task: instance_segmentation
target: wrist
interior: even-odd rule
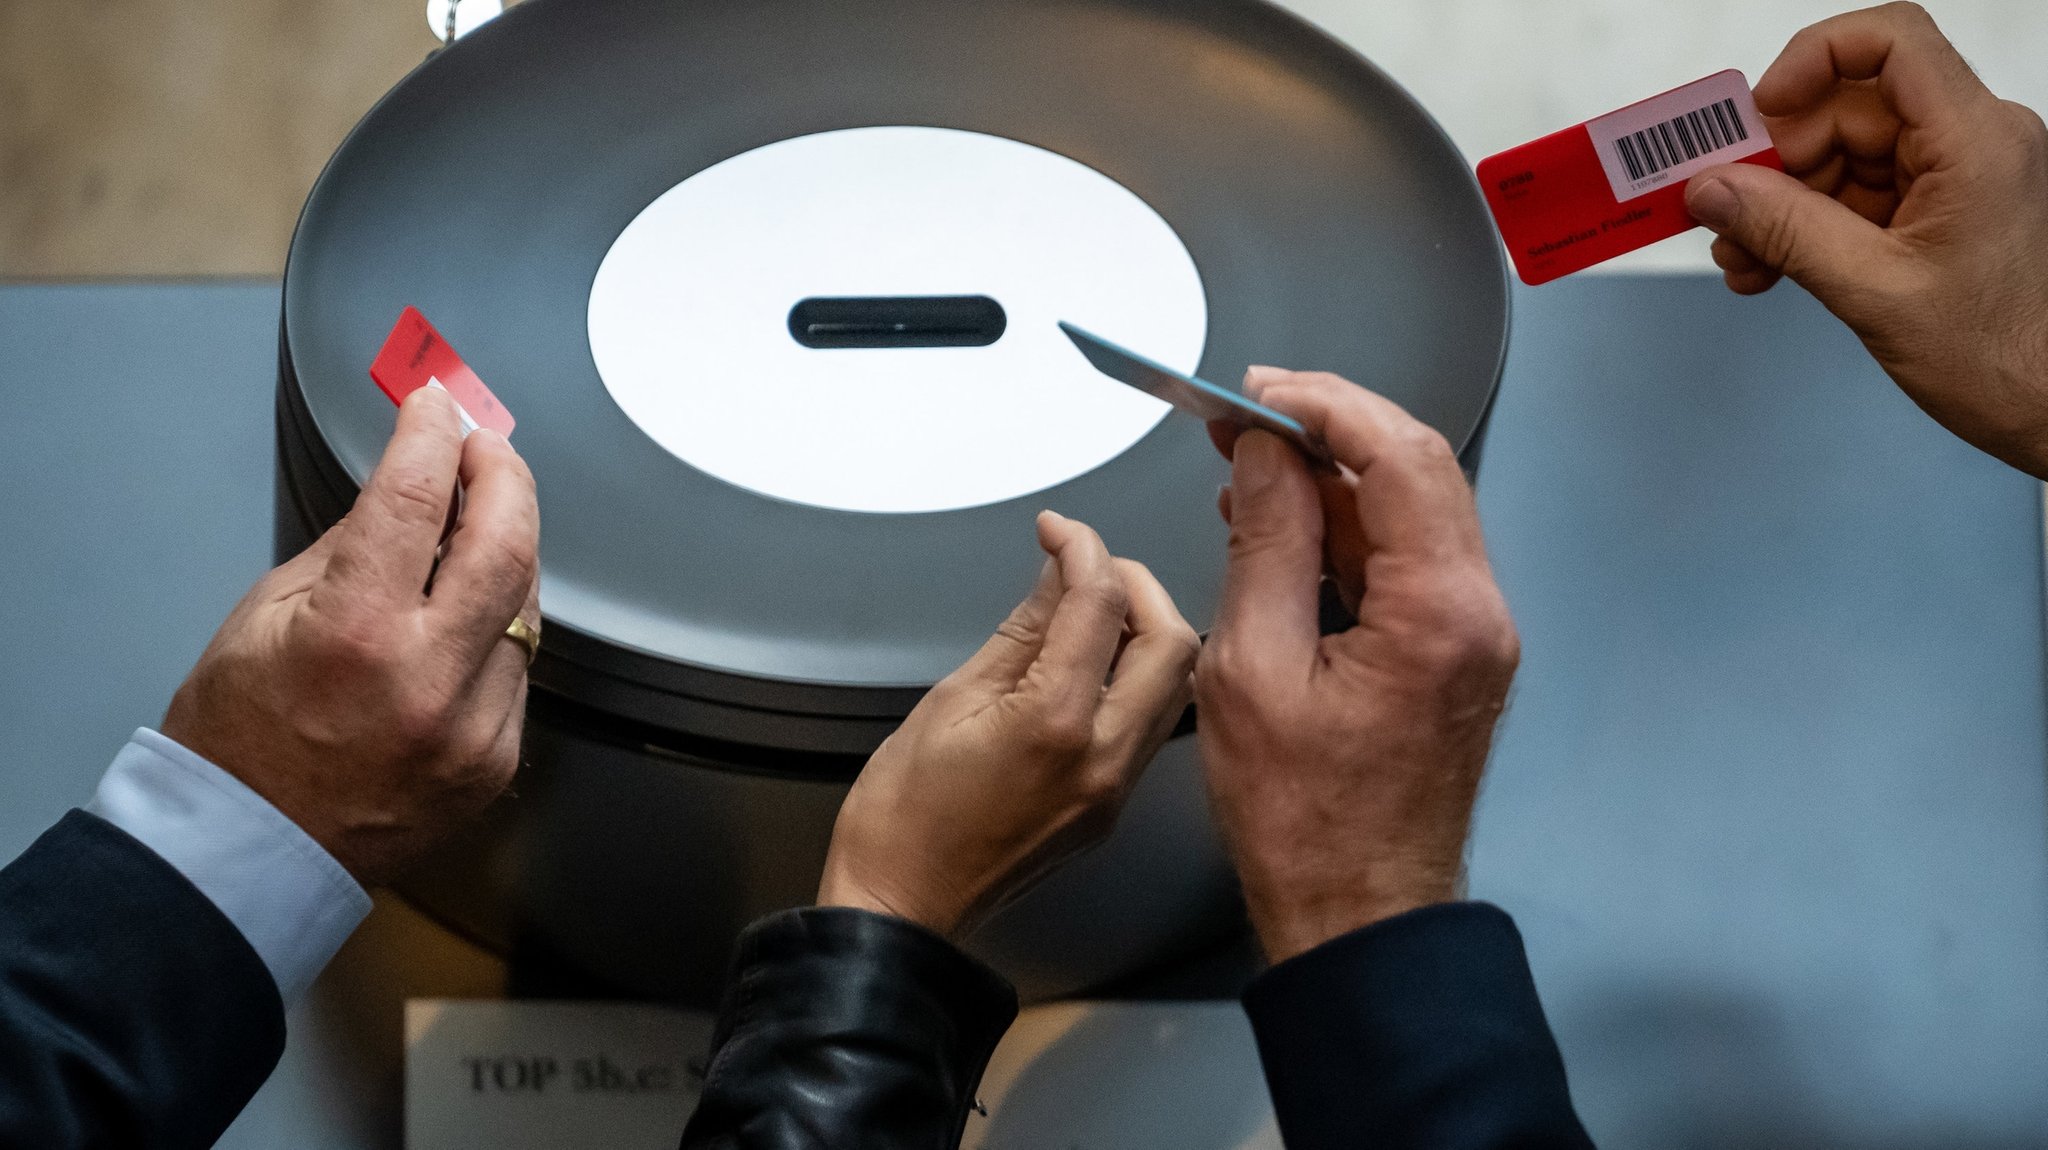
[[[1289,882],[1281,878],[1245,882],[1246,906],[1263,951],[1270,963],[1279,963],[1363,927],[1424,907],[1458,900],[1462,886],[1460,868],[1452,867],[1404,867],[1393,873],[1365,873],[1344,881],[1313,883]]]
[[[955,936],[961,924],[961,915],[910,897],[886,885],[864,881],[834,860],[828,860],[816,897],[818,907],[838,907],[860,910],[910,922],[949,939]]]

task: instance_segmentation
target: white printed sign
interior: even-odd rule
[[[405,1147],[414,1150],[674,1150],[698,1095],[713,1024],[712,1015],[641,1004],[418,999],[406,1003]]]

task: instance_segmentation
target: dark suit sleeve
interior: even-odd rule
[[[278,990],[263,962],[228,918],[175,868],[124,832],[92,815],[73,810],[0,874],[0,1146],[60,1150],[115,1147],[171,1150],[210,1147],[269,1074],[283,1051],[284,1021]]]
[[[1016,994],[1006,981],[935,934],[902,920],[845,908],[814,908],[768,916],[742,934],[717,1027],[701,1100],[684,1133],[684,1150],[948,1150],[957,1145],[985,1064],[1017,1011]]]
[[[1428,1147],[1440,1150],[1591,1148],[1572,1107],[1563,1062],[1543,1014],[1518,931],[1504,911],[1482,902],[1429,906],[1352,932],[1271,968],[1249,987],[1243,999],[1255,1033],[1284,1143],[1291,1150]]]

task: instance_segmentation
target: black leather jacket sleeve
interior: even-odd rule
[[[1428,1147],[1444,1150],[1591,1148],[1572,1106],[1562,1058],[1544,1017],[1518,932],[1507,914],[1488,904],[1467,902],[1426,907],[1352,932],[1273,967],[1250,985],[1243,999],[1256,1037],[1284,1142],[1290,1150],[1354,1150],[1361,1147]]]
[[[683,1135],[684,1150],[951,1150],[957,1144],[986,1062],[1018,1011],[1015,993],[1006,981],[937,935],[903,920],[841,907],[781,912],[758,921],[741,936],[716,1030],[701,1100]]]
[[[229,919],[176,869],[127,833],[92,815],[74,810],[0,873],[0,1146],[58,1150],[114,1147],[189,1150],[212,1146],[267,1077],[282,1053],[285,1031],[280,993],[261,959]]]

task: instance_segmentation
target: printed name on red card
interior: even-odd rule
[[[370,368],[371,377],[396,405],[421,387],[437,387],[455,399],[465,435],[482,426],[509,437],[516,424],[513,416],[415,307],[405,308]]]
[[[1699,170],[1733,161],[1783,168],[1742,72],[1730,69],[1483,160],[1476,169],[1482,188],[1519,275],[1529,285],[1541,284],[1696,227],[1684,203],[1685,180]]]

